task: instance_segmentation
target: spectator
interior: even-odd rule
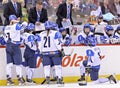
[[[21,4],[22,10],[22,17],[21,21],[25,21],[28,22],[28,12],[26,8],[25,9],[25,4],[24,0],[19,0],[17,1]]]
[[[108,0],[108,8],[111,13],[115,16],[117,16],[117,12],[114,4],[114,0]]]
[[[101,25],[107,25],[107,23],[105,21],[104,23],[103,16],[99,16],[98,19],[98,24]]]
[[[60,22],[65,21],[68,19],[70,19],[70,20],[73,25],[72,14],[72,9],[73,5],[71,4],[72,0],[66,0],[66,3],[64,3],[60,4],[57,10],[57,14],[56,12],[57,18],[57,23],[60,29],[61,26],[62,28],[62,23]],[[67,33],[70,34],[69,31],[69,29],[67,29]]]
[[[108,6],[108,2],[105,0],[104,2],[100,2],[100,3],[102,14],[105,14],[109,12]]]
[[[15,16],[16,14],[17,19],[19,19],[20,20],[22,16],[22,11],[20,3],[17,2],[17,0],[11,0],[10,2],[6,3],[5,7],[4,8],[4,13],[5,21],[4,25],[8,25],[10,23],[9,20],[9,16],[14,14]]]
[[[2,19],[0,15],[0,25],[3,25]]]
[[[118,16],[120,17],[120,0],[114,0],[114,4],[115,8],[116,11]]]
[[[9,0],[2,0],[2,5],[6,4],[6,2],[7,4]]]
[[[92,11],[90,13],[91,17],[92,16],[98,17],[101,13],[101,7],[99,5],[98,7],[95,5],[94,5],[91,7]]]
[[[29,22],[37,25],[40,25],[40,23],[43,23],[48,20],[47,10],[43,8],[43,4],[42,1],[38,0],[36,4],[36,7],[34,7],[30,9],[28,18]]]

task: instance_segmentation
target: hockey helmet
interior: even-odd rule
[[[59,27],[59,32],[62,32],[66,30],[65,28],[61,27],[60,29]]]
[[[35,29],[35,25],[33,23],[29,23],[27,27],[27,30],[31,30]]]
[[[84,29],[87,28],[91,29],[89,28],[91,28],[89,23],[87,23],[84,25]]]
[[[47,20],[44,24],[46,30],[48,30],[52,28],[52,22],[48,21]]]
[[[17,19],[16,15],[10,15],[9,17],[9,21],[13,20],[17,20]]]
[[[117,28],[117,30],[120,30],[120,24]]]
[[[58,24],[57,23],[53,23],[52,26],[53,28],[57,30],[58,28]]]
[[[113,31],[114,30],[112,26],[111,25],[107,25],[105,29],[107,30],[105,31]]]

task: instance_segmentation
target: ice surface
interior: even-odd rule
[[[24,86],[1,86],[0,88],[120,88],[120,83],[118,82],[117,84],[113,84],[107,83],[98,84],[88,83],[88,85],[86,86],[79,86],[78,83],[66,83],[65,82],[64,87],[58,87],[58,85],[57,84],[53,84],[47,85],[46,84],[42,85],[38,85]]]

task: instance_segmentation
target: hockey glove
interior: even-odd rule
[[[64,57],[65,56],[64,49],[61,49],[60,52],[60,57]]]
[[[92,70],[92,68],[89,64],[88,67],[87,65],[85,69],[86,73],[90,73]]]

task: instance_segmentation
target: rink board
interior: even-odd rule
[[[85,59],[86,55],[85,52],[86,48],[88,48],[87,46],[77,45],[75,46],[64,47],[65,52],[66,54],[70,54],[72,51],[72,55],[71,56],[67,56],[63,58],[63,63],[62,61],[63,68],[63,72],[64,82],[77,82],[78,77],[79,78],[80,73],[79,69],[80,70],[79,66],[81,62]],[[120,45],[98,45],[98,46],[101,50],[104,57],[101,62],[101,64],[100,75],[104,77],[105,75],[106,77],[111,74],[116,74],[118,79],[120,79],[120,59],[119,61],[120,56],[119,52],[120,48]],[[1,46],[3,47],[0,47],[0,51],[1,55],[0,62],[0,85],[5,85],[6,83],[6,69],[5,71],[6,65],[6,60],[5,47]],[[44,76],[42,62],[39,67],[35,70],[34,79],[39,84],[44,80]],[[13,78],[16,79],[15,68],[13,68]],[[23,75],[25,78],[25,69],[23,66]],[[23,54],[24,49],[23,46],[21,49]],[[17,83],[17,82],[15,79],[16,85]],[[23,60],[24,62],[24,57]]]

